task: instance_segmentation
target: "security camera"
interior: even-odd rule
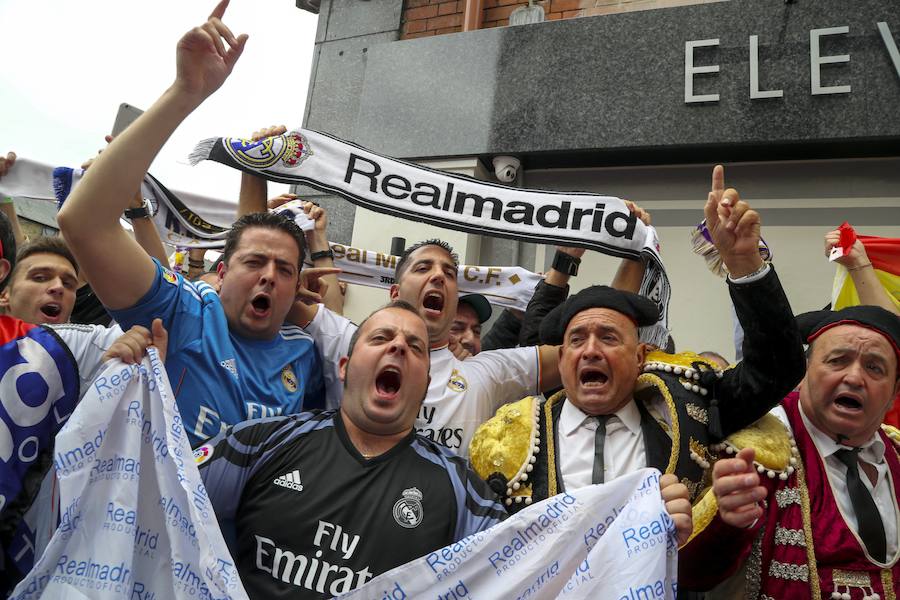
[[[498,180],[505,183],[510,183],[516,180],[519,168],[521,164],[519,159],[509,156],[498,156],[493,158],[494,173]]]

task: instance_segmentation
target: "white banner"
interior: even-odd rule
[[[247,599],[233,561],[226,547],[194,460],[164,369],[154,348],[140,366],[112,361],[96,379],[56,439],[54,465],[60,480],[61,523],[34,568],[12,593],[15,600],[112,599],[152,600],[173,599]]]
[[[524,311],[542,277],[521,267],[460,265],[457,279],[460,294],[478,293],[482,295],[492,304],[505,308],[510,308]],[[392,255],[335,243],[329,243],[335,256],[334,263],[342,271],[338,276],[339,280],[349,283],[379,288],[388,289],[393,285],[395,269],[399,257]]]
[[[666,511],[659,492],[659,470],[643,469],[609,482],[558,495],[529,507],[489,530],[472,536],[381,575],[341,598],[356,600],[398,600],[419,598],[532,600],[557,598],[619,600],[675,599],[677,594],[677,544],[674,524]]]

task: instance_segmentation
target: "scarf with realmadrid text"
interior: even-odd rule
[[[667,336],[668,305],[671,289],[660,257],[657,233],[632,215],[620,198],[586,193],[519,189],[428,168],[378,154],[329,135],[305,129],[297,129],[284,134],[255,141],[237,138],[211,138],[200,142],[189,157],[192,165],[208,159],[276,182],[309,186],[344,198],[356,205],[383,214],[474,234],[501,237],[534,243],[581,247],[612,256],[645,261],[647,265],[639,293],[660,304],[662,317],[659,324],[642,332],[643,340],[664,348]]]

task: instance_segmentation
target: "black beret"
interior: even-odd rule
[[[551,310],[545,317],[540,326],[540,343],[555,345],[562,344],[567,325],[576,314],[591,308],[607,308],[619,312],[628,317],[639,327],[654,325],[660,319],[660,310],[656,303],[640,295],[615,289],[608,286],[591,286],[568,298],[565,302]]]
[[[797,324],[801,335],[807,342],[811,342],[822,333],[833,327],[845,324],[861,326],[875,331],[886,337],[893,347],[895,352],[900,360],[900,317],[890,311],[876,306],[862,305],[849,307],[836,311],[823,310],[804,313],[796,317]]]

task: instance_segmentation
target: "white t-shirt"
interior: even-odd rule
[[[117,325],[106,327],[99,325],[66,323],[57,325],[45,325],[57,334],[69,349],[78,366],[80,385],[79,398],[83,396],[99,372],[102,365],[102,358],[107,349],[125,332]]]
[[[419,433],[450,448],[461,456],[468,456],[468,447],[477,427],[492,416],[500,406],[539,392],[539,353],[537,347],[529,347],[486,351],[462,361],[457,360],[446,346],[431,351],[431,383],[416,422],[416,428]],[[325,371],[326,396],[328,408],[338,408],[343,389],[338,374],[338,360],[347,354],[350,339],[357,326],[349,320],[320,305],[315,317],[305,329],[314,339],[321,356]]]

